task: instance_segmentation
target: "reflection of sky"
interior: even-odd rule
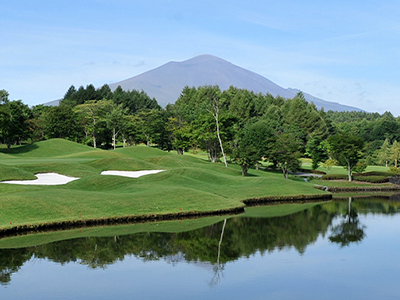
[[[85,266],[74,262],[64,266],[45,260],[33,259],[12,276],[11,283],[7,286],[0,286],[1,299],[178,299],[381,299],[399,297],[398,280],[400,273],[400,263],[396,257],[400,244],[400,235],[398,229],[400,221],[400,216],[369,215],[360,217],[360,223],[366,225],[366,238],[358,244],[343,248],[329,242],[326,235],[307,247],[305,253],[301,255],[294,249],[262,254],[258,253],[248,258],[243,258],[225,265],[219,284],[213,287],[209,284],[214,275],[210,268],[199,268],[196,264],[180,262],[176,264],[167,263],[163,260],[143,263],[142,261],[130,256],[104,270],[100,269],[92,270]]]

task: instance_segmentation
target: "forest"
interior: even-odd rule
[[[21,100],[10,100],[7,90],[0,90],[0,141],[9,149],[14,146],[54,138],[66,139],[97,148],[112,149],[142,144],[181,154],[188,152],[195,153],[206,153],[211,162],[236,163],[242,167],[242,174],[246,175],[249,168],[267,165],[281,170],[284,176],[301,168],[301,158],[307,157],[312,159],[312,169],[316,169],[322,164],[327,167],[334,165],[341,165],[347,169],[350,181],[352,172],[361,172],[369,165],[386,165],[396,172],[400,153],[400,119],[394,117],[389,111],[383,114],[363,112],[342,112],[318,110],[314,104],[306,101],[302,93],[298,93],[292,100],[269,94],[256,94],[250,91],[232,87],[222,92],[218,86],[185,87],[174,104],[169,104],[163,108],[143,91],[125,91],[120,87],[112,91],[107,84],[97,89],[91,84],[85,87],[81,86],[77,89],[73,86],[69,88],[58,106],[50,106],[38,105],[30,107]]]

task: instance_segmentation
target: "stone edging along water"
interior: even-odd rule
[[[322,195],[308,195],[286,196],[273,196],[247,199],[240,201],[246,205],[244,206],[220,210],[200,212],[196,211],[161,214],[131,215],[127,216],[121,216],[93,219],[83,219],[64,221],[22,225],[5,228],[0,228],[0,238],[9,236],[20,235],[36,232],[41,232],[63,230],[86,227],[91,227],[109,225],[132,224],[132,223],[151,222],[173,220],[196,218],[210,216],[215,216],[244,213],[245,206],[265,205],[300,203],[318,201],[327,201],[332,199],[332,194],[324,194]]]
[[[331,200],[332,198],[332,194],[320,194],[318,195],[305,195],[283,196],[273,196],[254,198],[247,199],[241,201],[247,206],[264,205],[285,204],[296,203],[300,203],[314,201],[324,201]]]
[[[398,191],[400,190],[400,186],[364,186],[344,187],[331,187],[323,186],[317,185],[319,186],[315,186],[315,188],[326,191],[333,192],[362,192],[367,192],[371,191],[376,192],[394,191]]]

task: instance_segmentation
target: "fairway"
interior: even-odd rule
[[[0,154],[0,180],[33,180],[36,173],[55,173],[80,179],[61,186],[33,186],[0,184],[0,229],[30,225],[40,225],[52,223],[129,216],[151,216],[167,214],[177,214],[209,212],[239,208],[245,205],[240,201],[250,198],[271,196],[318,195],[325,192],[314,189],[313,185],[298,178],[285,180],[282,174],[273,172],[250,170],[248,177],[241,176],[240,166],[232,164],[227,168],[221,164],[209,162],[190,155],[179,155],[144,146],[137,146],[106,151],[92,148],[61,139],[53,139],[26,146],[15,147],[8,153],[6,149],[2,149]],[[126,171],[165,170],[159,173],[136,178],[129,178],[118,176],[103,176],[101,172],[110,170]]]

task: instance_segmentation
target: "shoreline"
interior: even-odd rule
[[[237,207],[212,211],[197,212],[199,211],[184,212],[161,214],[130,215],[126,216],[117,216],[94,219],[83,219],[66,221],[48,222],[44,223],[20,225],[7,228],[0,228],[0,239],[7,237],[25,235],[32,233],[67,230],[88,227],[92,227],[108,225],[134,224],[139,223],[163,221],[199,218],[209,216],[238,215],[245,212],[245,207],[249,207],[261,205],[265,206],[272,205],[302,203],[326,201],[332,200],[332,194],[317,194],[313,195],[281,196],[270,196],[241,200],[244,206]]]
[[[314,187],[317,189],[335,193],[336,192],[367,192],[372,191],[377,192],[394,191],[398,191],[400,190],[400,186],[362,186],[342,187],[331,187],[319,185]]]

